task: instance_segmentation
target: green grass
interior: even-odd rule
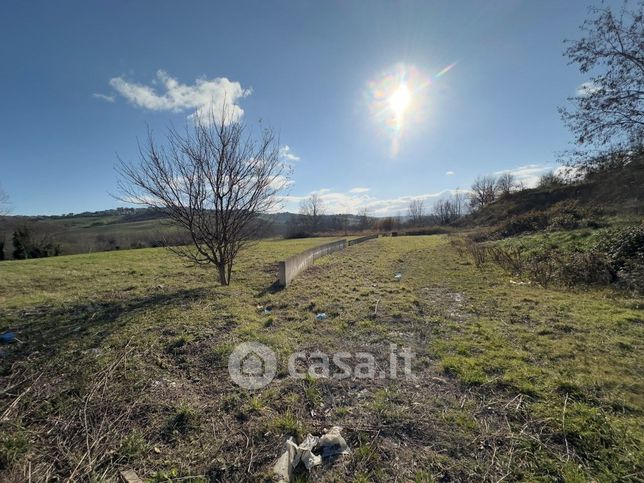
[[[321,434],[324,428],[339,425],[353,452],[339,465],[314,469],[312,479],[368,481],[515,480],[536,481],[636,481],[643,465],[643,302],[607,290],[567,291],[513,284],[507,274],[491,265],[478,269],[457,254],[444,236],[380,238],[321,259],[285,290],[275,291],[276,261],[322,242],[314,239],[261,242],[243,255],[235,267],[232,286],[218,287],[213,270],[189,267],[164,249],[146,249],[0,263],[0,330],[16,330],[20,343],[1,347],[0,378],[7,391],[0,394],[0,414],[10,411],[0,426],[0,480],[21,481],[30,464],[34,479],[114,477],[118,469],[134,468],[141,477],[161,482],[173,477],[224,481],[265,476],[282,450],[286,435]],[[414,350],[413,379],[293,379],[287,376],[286,361],[291,351],[371,351],[381,366],[389,360],[389,343]],[[227,356],[240,341],[260,341],[278,352],[278,377],[259,392],[240,389],[228,379]],[[582,233],[553,234],[548,243],[588,242]],[[87,441],[95,442],[88,466]],[[328,320],[315,321],[317,312],[327,312]],[[270,315],[257,307],[272,306]]]

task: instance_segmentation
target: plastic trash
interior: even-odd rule
[[[350,450],[346,442],[340,433],[341,433],[342,427],[335,426],[320,438],[318,444],[322,453],[322,458],[328,458],[336,456],[349,454]]]
[[[263,312],[264,314],[268,314],[272,313],[272,308],[270,307],[266,307]]]
[[[395,280],[400,281],[402,277],[402,273],[398,272],[394,275]]]
[[[286,449],[273,466],[274,481],[281,483],[287,483],[291,481],[293,476],[293,462],[295,458],[297,445],[294,442],[292,437],[290,437],[286,442]]]
[[[304,463],[305,467],[309,470],[314,466],[321,464],[322,460],[321,456],[313,454],[312,451],[316,446],[318,444],[319,438],[312,435],[308,434],[305,439],[297,448],[297,453],[292,466],[295,468],[300,461]]]
[[[8,344],[14,342],[16,339],[16,333],[8,331],[1,334],[0,335],[0,343]]]
[[[301,461],[309,472],[313,467],[321,464],[324,458],[331,458],[336,456],[349,454],[350,450],[346,442],[340,433],[342,428],[334,426],[325,434],[319,438],[310,434],[309,433],[301,444],[297,445],[291,436],[286,440],[286,449],[278,459],[273,467],[274,480],[283,483],[288,483],[293,481],[293,469],[297,467]],[[316,454],[313,452],[316,448],[320,454]]]
[[[316,320],[321,321],[326,320],[327,318],[327,314],[325,313],[318,313],[316,316]]]

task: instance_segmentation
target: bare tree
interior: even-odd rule
[[[471,187],[470,200],[470,205],[473,209],[477,209],[487,205],[496,200],[497,196],[497,185],[496,178],[492,176],[478,176]]]
[[[644,2],[638,1],[629,9],[629,2],[625,0],[619,12],[614,12],[610,7],[590,8],[590,17],[581,25],[582,39],[567,42],[568,46],[565,52],[571,64],[577,64],[581,73],[590,75],[589,81],[583,84],[575,97],[569,98],[573,109],[561,108],[560,112],[564,121],[576,137],[576,143],[583,147],[581,152],[598,149],[599,153],[615,152],[618,145],[631,150],[633,145],[641,147],[644,140]],[[601,156],[596,153],[590,157],[579,157],[577,161],[587,164],[605,163],[614,156]]]
[[[460,199],[450,198],[438,200],[434,205],[433,214],[437,224],[447,225],[457,220],[461,215]]]
[[[517,190],[518,186],[519,186],[515,176],[510,173],[503,173],[497,178],[496,183],[496,188],[499,196],[505,196]]]
[[[361,208],[358,214],[359,220],[359,226],[360,230],[365,230],[369,228],[371,224],[369,215],[369,211],[367,207]]]
[[[310,230],[315,231],[320,230],[321,220],[321,216],[325,213],[325,209],[323,201],[317,193],[313,193],[307,198],[303,200],[300,205],[300,214],[305,217]]]
[[[419,199],[414,199],[410,201],[408,208],[408,215],[410,219],[410,223],[414,226],[419,226],[423,223],[425,215],[424,201]]]
[[[457,218],[459,218],[465,214],[466,210],[466,205],[465,201],[466,197],[464,193],[458,188],[457,188],[454,193],[453,197],[453,201],[455,213]]]
[[[161,209],[176,223],[190,233],[191,245],[170,248],[176,253],[197,264],[215,265],[220,283],[227,286],[230,282],[233,264],[239,252],[251,242],[259,215],[269,212],[278,202],[277,195],[285,185],[288,174],[279,158],[279,143],[271,129],[262,129],[259,136],[254,137],[243,123],[233,118],[229,111],[224,108],[219,116],[196,117],[195,124],[182,135],[172,128],[167,135],[167,146],[159,146],[149,133],[145,148],[140,147],[140,161],[132,165],[121,160],[117,169],[121,177],[119,187],[125,200],[150,207]]]
[[[565,184],[563,180],[553,171],[549,171],[541,176],[540,177],[537,184],[539,188],[549,188],[559,186]]]

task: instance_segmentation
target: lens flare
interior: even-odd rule
[[[385,130],[386,134],[391,140],[391,157],[397,157],[403,132],[411,125],[421,123],[426,119],[428,99],[427,93],[433,82],[442,77],[454,67],[456,62],[445,67],[433,76],[428,76],[413,65],[399,64],[392,69],[383,73],[375,80],[369,82],[366,97],[373,117]]]
[[[401,84],[394,92],[389,98],[389,102],[390,106],[399,122],[402,122],[403,115],[409,106],[411,102],[412,98],[411,93],[409,89],[406,84]]]

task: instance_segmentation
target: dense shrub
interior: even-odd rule
[[[21,259],[40,258],[52,256],[58,256],[60,253],[60,246],[52,242],[47,235],[37,236],[29,227],[20,227],[13,232],[12,240],[14,249],[13,254],[13,259]]]
[[[594,217],[598,214],[590,209],[580,207],[575,200],[557,203],[547,210],[539,211],[531,211],[527,213],[510,217],[507,221],[496,230],[496,238],[505,238],[514,236],[525,233],[536,232],[546,230],[550,231],[567,230],[585,227],[590,227],[595,228],[600,225]]]
[[[311,233],[306,231],[301,230],[297,230],[297,231],[288,232],[284,237],[286,239],[294,239],[309,238],[315,236]]]
[[[594,251],[587,251],[569,250],[556,253],[559,259],[558,264],[557,280],[563,285],[571,287],[579,285],[605,285],[615,281],[615,274],[611,266],[607,257],[602,253]]]
[[[547,214],[540,211],[531,212],[521,215],[511,217],[503,226],[500,231],[501,237],[509,237],[524,233],[537,231],[545,229],[548,225],[549,221]]]
[[[615,276],[615,281],[620,285],[630,290],[638,292],[644,292],[644,224],[636,225],[610,231],[594,246],[593,251],[603,254],[607,259]]]
[[[621,270],[627,263],[635,261],[644,261],[644,224],[618,229],[609,231],[595,246],[594,250],[604,253],[609,258],[613,268],[617,271]]]
[[[470,256],[477,268],[488,262],[493,262],[515,275],[528,278],[545,287],[553,284],[567,287],[614,284],[619,287],[636,292],[644,292],[644,225],[640,225],[612,231],[591,249],[583,250],[575,247],[554,249],[550,247],[530,251],[519,245],[502,246],[478,243],[470,239],[453,240],[452,244],[460,254]]]

